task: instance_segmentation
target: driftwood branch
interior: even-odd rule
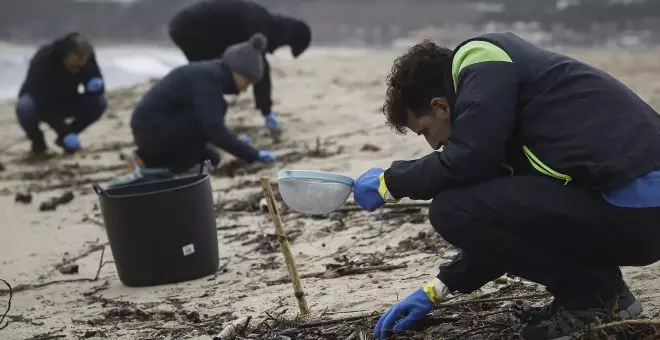
[[[302,316],[305,316],[310,312],[305,298],[304,293],[296,265],[291,251],[289,242],[283,227],[283,223],[279,214],[274,195],[270,184],[270,180],[266,177],[261,177],[261,183],[264,195],[267,201],[268,209],[274,224],[278,241],[286,263],[289,272],[290,282],[292,282],[296,298],[298,302],[299,308]]]

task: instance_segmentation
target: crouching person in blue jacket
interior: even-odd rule
[[[31,60],[26,77],[21,87],[16,107],[18,121],[31,142],[31,150],[33,154],[44,154],[48,149],[39,125],[42,121],[46,123],[58,134],[55,143],[69,153],[73,153],[79,150],[81,146],[79,134],[100,118],[108,105],[104,94],[104,80],[96,60],[92,44],[78,33],[74,32],[57,39],[52,43],[41,46]],[[72,117],[71,123],[66,121]]]
[[[634,92],[605,72],[577,60],[542,49],[510,33],[475,36],[451,51],[427,41],[413,47],[395,62],[389,79],[384,112],[390,125],[400,132],[411,131],[425,139],[435,151],[419,159],[394,161],[388,169],[373,168],[358,178],[354,185],[354,198],[364,208],[372,210],[405,197],[421,200],[432,200],[429,211],[430,224],[443,238],[461,251],[452,261],[441,265],[438,276],[386,311],[375,326],[374,335],[381,339],[410,329],[435,308],[450,292],[470,293],[506,273],[544,285],[555,299],[543,308],[519,311],[518,315],[526,324],[520,331],[520,337],[527,340],[568,339],[576,332],[595,323],[634,317],[642,312],[642,305],[628,288],[618,267],[648,265],[660,260],[660,116]]]
[[[150,89],[135,107],[131,121],[131,126],[137,149],[135,154],[138,164],[146,168],[166,169],[175,174],[182,173],[208,159],[215,167],[220,161],[220,156],[214,146],[220,148],[249,163],[256,161],[268,163],[275,161],[275,154],[264,150],[258,150],[236,136],[225,126],[225,117],[227,106],[222,94],[236,94],[247,90],[251,84],[257,83],[262,78],[264,65],[262,55],[268,40],[261,34],[255,34],[248,41],[231,46],[226,51],[222,59],[194,62],[174,69]]]

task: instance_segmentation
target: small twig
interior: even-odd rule
[[[362,312],[366,312],[366,310],[359,310],[355,311],[349,311],[331,312],[325,311],[321,314],[324,315],[328,315],[345,314],[350,314]]]
[[[233,224],[235,225],[224,226],[220,226],[216,227],[216,230],[222,231],[223,230],[230,230],[244,227],[248,227],[248,225],[243,225]]]
[[[106,247],[103,247],[101,253],[97,270],[95,277],[94,276],[93,281],[97,281],[100,275],[100,273],[104,264],[103,261]]]
[[[224,271],[227,268],[231,261],[228,260],[227,262],[222,265],[220,265],[217,271],[220,272]]]
[[[86,213],[83,218],[83,222],[88,221],[89,221],[101,227],[105,227],[104,222],[101,220],[91,215]]]
[[[7,304],[7,307],[4,313],[0,319],[0,330],[1,330],[7,327],[10,321],[6,321],[4,325],[1,324],[5,321],[5,319],[11,308],[11,304],[13,296],[13,292],[12,287],[9,283],[3,279],[0,279],[8,288],[9,290],[9,296]]]
[[[350,275],[363,274],[370,272],[377,271],[390,271],[398,269],[402,269],[408,266],[404,264],[400,264],[398,265],[387,265],[373,266],[353,268],[349,267],[339,268],[336,270],[339,277]],[[267,286],[282,284],[290,282],[290,280],[287,276],[279,279],[270,281],[266,281]],[[317,272],[304,274],[300,275],[300,278],[314,278],[321,277],[328,272],[325,271],[321,272]]]
[[[34,337],[26,339],[27,340],[51,340],[55,339],[64,338],[67,336],[59,334],[59,335],[54,334],[52,335],[47,335]]]
[[[105,246],[109,245],[109,242],[105,242],[103,243],[91,246],[90,248],[84,251],[78,255],[74,257],[65,260],[55,266],[55,269],[58,269],[66,265],[81,259],[95,252],[105,248]]]
[[[376,318],[380,316],[380,314],[370,313],[371,314],[364,315],[354,316],[335,319],[315,322],[308,323],[300,325],[295,328],[300,329],[316,328],[325,326],[334,325],[342,323],[355,321],[370,318]]]
[[[55,284],[65,283],[86,282],[93,282],[98,281],[99,276],[102,268],[104,264],[103,262],[103,258],[105,250],[105,247],[103,247],[98,269],[94,278],[84,278],[65,280],[57,280],[36,284],[25,284],[19,285],[13,288],[14,293],[28,290],[41,288]],[[10,291],[0,290],[0,295],[4,295],[8,291],[11,297],[12,289],[8,290]]]
[[[430,203],[424,202],[418,202],[416,203],[406,203],[388,204],[384,205],[381,209],[394,209],[415,208],[428,208],[430,205]],[[352,203],[348,203],[340,208],[334,211],[337,212],[345,212],[362,211],[365,209]]]
[[[536,294],[531,294],[525,295],[504,297],[498,298],[473,299],[469,299],[460,301],[441,303],[437,306],[440,308],[453,307],[479,303],[487,303],[508,301],[512,301],[529,299],[538,298],[545,298],[550,295],[547,293],[538,293]]]
[[[615,327],[630,325],[647,325],[660,326],[660,319],[631,319],[627,320],[623,320],[609,323],[597,326],[588,330],[592,331],[597,331]]]
[[[66,336],[67,335],[55,334],[53,333],[58,333],[63,331],[64,329],[65,328],[61,328],[61,329],[53,331],[52,331],[38,335],[25,339],[26,340],[49,340],[61,338],[65,338]]]

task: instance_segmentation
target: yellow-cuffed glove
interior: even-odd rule
[[[380,318],[374,328],[374,337],[381,340],[388,339],[392,333],[396,333],[410,329],[416,323],[428,314],[447,296],[449,292],[447,288],[441,281],[436,278],[422,288],[418,289],[403,300],[398,302],[384,313]]]
[[[384,174],[384,170],[380,168],[372,168],[360,176],[354,183],[353,191],[354,193],[354,197],[358,205],[370,211],[372,211],[382,206],[386,203],[393,203],[398,202],[389,192],[385,183]]]

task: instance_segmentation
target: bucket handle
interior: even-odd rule
[[[202,162],[202,166],[200,166],[200,170],[199,175],[209,175],[211,171],[211,167],[212,168],[210,160],[207,159]]]
[[[99,195],[108,196],[106,192],[101,186],[96,183],[92,183],[92,186],[97,195]]]

